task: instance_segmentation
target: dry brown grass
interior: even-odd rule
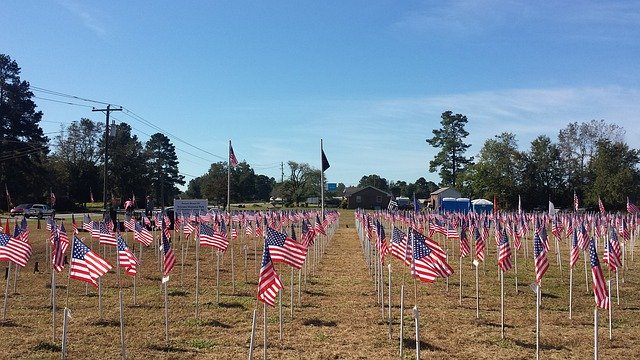
[[[398,261],[390,259],[393,269],[393,340],[388,339],[386,320],[382,316],[354,227],[352,212],[343,211],[340,226],[319,265],[302,294],[302,306],[298,308],[296,295],[293,319],[289,312],[289,269],[278,264],[277,268],[284,284],[284,339],[278,340],[278,307],[268,309],[269,357],[276,359],[389,359],[398,357],[399,285],[405,272],[405,358],[414,358],[413,323],[410,311],[414,301],[414,286]],[[261,249],[254,255],[253,239],[235,242],[236,295],[231,294],[229,252],[222,261],[220,304],[216,304],[215,262],[209,249],[201,250],[200,317],[195,319],[195,284],[194,247],[190,245],[181,280],[180,243],[176,241],[177,263],[170,281],[170,342],[168,347],[164,339],[163,293],[160,284],[160,273],[153,249],[144,249],[144,263],[138,277],[137,306],[132,305],[132,278],[122,278],[125,303],[126,345],[129,359],[157,358],[178,359],[229,359],[246,358],[249,344],[252,310],[256,307],[257,275],[253,256],[261,257]],[[441,280],[433,284],[417,284],[417,297],[421,315],[421,357],[426,358],[531,358],[535,356],[535,296],[527,287],[533,278],[532,260],[525,265],[523,254],[519,254],[519,294],[515,293],[513,271],[506,276],[506,339],[500,339],[499,284],[492,246],[485,273],[480,266],[481,298],[481,319],[475,320],[475,280],[469,258],[465,259],[463,274],[463,305],[458,304],[458,259],[450,261],[456,272],[449,281],[449,292]],[[20,272],[16,294],[9,294],[8,322],[0,324],[3,342],[1,358],[55,359],[60,357],[62,310],[65,304],[66,274],[59,276],[56,342],[52,338],[49,292],[50,274],[45,265],[44,242],[46,232],[33,230],[31,236],[34,254],[29,266]],[[584,358],[593,357],[593,295],[586,294],[582,261],[575,273],[573,320],[568,320],[568,274],[565,268],[563,284],[554,259],[550,259],[551,267],[544,279],[541,331],[542,358]],[[98,314],[96,290],[90,287],[86,295],[84,283],[74,280],[70,282],[68,306],[73,314],[69,328],[69,358],[113,358],[120,357],[119,338],[117,276],[112,272],[105,276],[103,298],[104,314],[101,322]],[[609,340],[605,313],[601,314],[600,353],[603,358],[640,358],[640,298],[637,293],[639,279],[635,264],[629,263],[624,283],[620,283],[621,305],[614,307],[613,340]],[[258,323],[255,357],[262,357],[262,306],[258,306]],[[244,281],[242,247],[249,244],[248,281]],[[33,274],[34,261],[39,261],[42,272]],[[115,252],[107,250],[106,257],[115,263]],[[567,246],[562,249],[567,260]]]

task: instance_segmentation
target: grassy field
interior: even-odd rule
[[[297,299],[298,273],[294,273],[295,291],[293,318],[290,312],[290,269],[279,263],[276,267],[285,286],[283,297],[284,333],[279,341],[278,307],[268,308],[268,356],[279,359],[398,359],[399,288],[405,278],[405,358],[415,358],[411,310],[416,298],[421,314],[421,358],[531,358],[535,356],[535,296],[527,286],[533,281],[533,264],[518,253],[519,293],[515,292],[514,271],[505,277],[506,339],[500,337],[500,290],[494,249],[491,245],[486,266],[480,265],[480,319],[476,319],[474,272],[469,257],[463,260],[463,300],[459,306],[458,258],[450,261],[456,272],[447,283],[439,279],[435,284],[414,284],[405,268],[395,259],[388,258],[393,274],[392,337],[389,341],[387,323],[376,300],[376,293],[355,229],[352,211],[343,211],[340,224],[317,268],[309,272],[306,285],[302,284],[301,305]],[[241,238],[233,243],[236,293],[232,295],[230,250],[220,259],[220,302],[216,301],[216,256],[208,247],[200,250],[200,315],[195,318],[195,245],[184,240],[173,240],[178,262],[169,281],[169,344],[165,343],[163,294],[159,264],[153,247],[143,249],[142,264],[137,277],[136,305],[133,301],[133,279],[121,274],[121,285],[124,298],[126,351],[129,359],[163,358],[172,359],[228,359],[247,358],[253,309],[258,309],[255,358],[263,357],[262,308],[255,300],[261,245],[254,239]],[[58,275],[57,288],[56,339],[53,339],[50,300],[51,276],[46,264],[44,230],[35,230],[35,221],[30,221],[31,237],[34,253],[28,267],[21,270],[14,293],[12,270],[6,320],[0,324],[3,342],[2,358],[52,359],[60,357],[60,339],[62,331],[62,307],[71,308],[69,332],[69,358],[118,358],[120,354],[118,298],[118,275],[112,270],[103,280],[103,317],[99,315],[97,290],[75,279],[68,282],[66,270]],[[543,358],[587,358],[593,356],[593,295],[587,293],[582,258],[574,274],[574,297],[573,320],[568,318],[568,273],[566,266],[562,277],[552,255],[551,266],[543,281],[541,320],[541,346]],[[620,287],[620,306],[613,299],[613,339],[609,341],[606,313],[600,315],[600,354],[602,358],[640,358],[640,300],[636,264],[629,262]],[[115,252],[88,241],[115,265]],[[568,246],[563,246],[563,262],[568,260]],[[246,282],[243,248],[247,246]],[[41,271],[33,273],[36,260]],[[134,243],[130,233],[127,241],[131,247]],[[186,255],[181,267],[183,248]]]

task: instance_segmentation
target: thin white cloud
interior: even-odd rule
[[[87,2],[80,1],[76,0],[57,0],[58,3],[73,14],[79,18],[83,25],[92,31],[97,35],[101,37],[105,36],[107,32],[103,25],[96,17],[87,7]]]

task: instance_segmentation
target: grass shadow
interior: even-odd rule
[[[420,339],[419,344],[421,350],[436,351],[443,351],[443,349],[430,344]],[[403,347],[406,349],[415,349],[416,347],[416,343],[415,339],[411,339],[403,338]]]
[[[66,285],[56,284],[56,289],[66,289],[67,287]],[[45,288],[48,289],[52,288],[51,287],[51,283],[47,283],[46,285],[45,283]]]
[[[22,326],[16,323],[12,320],[0,320],[0,327],[20,327]]]
[[[232,302],[222,302],[218,304],[219,307],[229,309],[246,309],[245,305],[239,302],[234,302],[236,301]]]
[[[561,298],[559,296],[554,294],[546,293],[543,292],[542,294],[542,298],[546,298],[555,299]]]
[[[303,325],[308,326],[317,326],[330,327],[334,327],[338,324],[334,321],[326,321],[315,318],[310,318],[312,319],[305,319],[302,323]]]
[[[555,350],[559,351],[564,350],[569,350],[568,348],[563,346],[557,345],[553,345],[545,344],[541,342],[540,345],[540,349],[543,350]],[[513,339],[513,343],[521,347],[534,350],[536,349],[536,344],[519,340]]]
[[[221,322],[217,320],[203,320],[198,323],[203,326],[217,327],[219,328],[228,329],[232,328],[232,326]]]
[[[309,295],[312,296],[326,297],[327,295],[325,293],[321,292],[317,292],[309,290],[305,290],[304,293]]]
[[[486,326],[490,327],[499,328],[501,327],[501,324],[488,321],[484,319],[476,319],[475,322],[477,326]],[[514,328],[514,326],[509,324],[504,324],[504,327],[507,328]]]
[[[61,345],[55,344],[48,342],[40,342],[34,346],[33,350],[36,351],[62,352],[62,348]]]
[[[182,353],[187,352],[187,350],[182,348],[177,347],[172,345],[152,345],[148,346],[148,349],[156,351],[159,351],[169,353]]]
[[[189,293],[189,292],[182,290],[172,290],[168,292],[168,296],[172,296],[183,297],[188,295]]]
[[[114,326],[112,327],[120,326],[120,322],[116,320],[112,320],[103,319],[99,320],[98,320],[92,323],[95,326],[100,326],[105,327]]]

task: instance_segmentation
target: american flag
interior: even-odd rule
[[[605,214],[606,213],[604,205],[600,197],[598,197],[598,202],[599,210],[601,214]]]
[[[480,232],[478,228],[475,228],[474,230],[475,250],[475,254],[476,258],[480,261],[484,261],[485,257],[484,251],[485,249],[485,241]]]
[[[168,238],[165,235],[163,231],[161,236],[162,242],[164,258],[163,277],[167,277],[174,267],[176,260],[175,255]],[[161,225],[164,227],[164,218]]]
[[[608,264],[608,268],[612,271],[616,272],[615,271],[622,266],[621,261],[621,250],[619,242],[614,228],[611,228],[610,235],[609,239],[607,240],[605,248],[604,247],[603,261]]]
[[[439,276],[439,272],[436,270],[432,260],[432,251],[421,241],[413,237],[413,242],[412,274],[417,278],[424,282],[431,283]]]
[[[21,267],[25,267],[32,253],[31,245],[27,242],[11,237],[10,234],[0,233],[0,261],[11,261]]]
[[[239,163],[236,157],[232,147],[231,142],[229,144],[229,163],[233,168],[237,167]]]
[[[580,251],[580,247],[579,247],[577,234],[574,231],[572,238],[570,254],[570,268],[573,268],[579,259]]]
[[[609,309],[610,304],[609,303],[608,292],[601,267],[598,258],[596,251],[594,238],[589,241],[590,257],[590,262],[592,273],[594,294],[596,306],[605,309]]]
[[[137,270],[138,260],[126,244],[126,243],[122,236],[119,233],[117,236],[118,258],[119,266],[125,269],[125,273],[130,276],[134,276],[137,274]]]
[[[313,245],[314,243],[315,231],[310,225],[309,223],[306,219],[302,221],[302,237],[301,241],[304,246],[308,247]]]
[[[582,222],[578,234],[578,245],[581,249],[585,250],[588,248],[589,244],[589,235],[584,224],[584,222]]]
[[[267,235],[265,241],[265,245],[269,250],[271,257],[274,262],[284,262],[297,269],[301,269],[305,261],[307,252],[307,248],[303,245],[286,236],[286,234],[277,231],[268,226],[267,231]]]
[[[628,228],[627,223],[625,218],[622,218],[622,219],[619,230],[619,235],[625,240],[629,240],[630,238],[630,233]]]
[[[87,247],[81,240],[74,236],[69,276],[71,278],[87,282],[96,287],[98,286],[97,279],[107,273],[112,267],[107,261]]]
[[[439,276],[447,277],[453,274],[453,270],[450,266],[446,261],[447,256],[443,249],[434,241],[431,239],[426,237],[414,229],[410,229],[413,237],[412,242],[413,246],[419,246],[416,244],[423,244],[430,250],[428,255],[432,266]],[[416,256],[414,253],[414,259]],[[417,250],[417,247],[414,249]]]
[[[542,241],[538,233],[534,233],[534,261],[536,281],[539,285],[544,274],[547,270],[549,266],[547,255],[547,251],[543,248]]]
[[[231,226],[231,236],[232,240],[233,240],[237,239],[238,235],[238,233],[236,228],[232,223]]]
[[[25,217],[23,217],[20,224],[20,230],[19,234],[15,235],[16,238],[25,242],[28,242],[30,232],[27,221]]]
[[[153,236],[148,229],[147,229],[142,225],[138,222],[135,223],[134,232],[134,239],[140,243],[144,244],[142,245],[149,246],[153,241]]]
[[[498,264],[503,273],[510,270],[512,266],[511,259],[511,249],[507,235],[504,229],[499,233],[501,234],[499,238],[500,239],[498,247],[499,247]]]
[[[551,231],[555,238],[559,240],[562,240],[562,225],[557,216],[554,216],[554,218],[552,222],[552,226]]]
[[[469,255],[470,251],[470,245],[466,229],[467,228],[463,225],[461,228],[460,237],[460,242],[459,246],[460,252],[460,257],[465,257]]]
[[[94,221],[90,224],[92,224],[91,233],[91,237],[94,239],[100,239],[100,226],[101,222]]]
[[[460,235],[458,233],[457,229],[450,224],[449,224],[446,231],[446,235],[447,239],[456,239],[460,238]]]
[[[252,223],[246,223],[245,228],[245,235],[248,236],[253,236],[253,230],[251,224]]]
[[[317,233],[321,233],[322,235],[326,235],[326,233],[322,223],[320,220],[320,219],[319,215],[316,215],[315,232]]]
[[[51,243],[51,251],[52,265],[56,272],[61,272],[64,268],[64,255],[69,245],[69,239],[63,224],[61,224],[60,229],[54,226],[51,231],[50,239]]]
[[[55,225],[55,221],[52,217],[48,217],[46,223],[46,227],[47,231],[51,231],[52,227]]]
[[[188,237],[195,231],[195,227],[193,223],[190,221],[186,221],[185,223],[184,230],[183,230],[186,237]]]
[[[577,195],[575,191],[574,192],[573,200],[574,210],[577,211],[578,211],[579,207],[579,200]]]
[[[135,224],[136,222],[134,217],[130,215],[126,214],[125,216],[124,225],[125,229],[126,229],[133,232],[135,228]]]
[[[209,246],[214,247],[219,250],[224,252],[228,246],[229,243],[226,237],[222,233],[214,231],[212,227],[206,224],[200,222],[199,227],[200,246]]]
[[[406,266],[410,265],[411,261],[407,254],[407,235],[398,228],[394,226],[392,231],[391,248],[391,254],[395,257],[404,262]]]
[[[270,255],[269,246],[265,243],[262,260],[260,273],[258,287],[258,293],[257,298],[264,303],[274,307],[276,296],[279,290],[283,288],[283,285],[276,272]]]
[[[88,231],[86,232],[91,232],[93,227],[92,224],[92,222],[90,216],[87,214],[85,214],[83,218],[83,222],[82,226],[83,230]]]
[[[634,213],[638,213],[640,210],[636,205],[631,202],[630,201],[628,197],[627,198],[627,202],[626,206],[627,212],[634,214]]]
[[[103,245],[117,246],[117,244],[116,239],[114,234],[110,232],[105,222],[100,222],[99,227],[99,239],[100,239],[99,243]]]
[[[376,219],[376,229],[377,235],[376,242],[376,246],[381,263],[384,263],[384,258],[389,251],[389,249],[386,242],[386,238],[384,228],[382,224]]]

